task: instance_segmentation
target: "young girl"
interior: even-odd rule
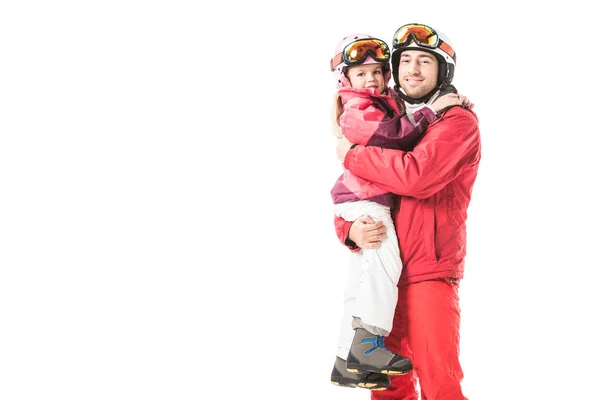
[[[363,249],[352,253],[349,267],[349,281],[345,294],[344,311],[335,364],[331,377],[332,383],[342,386],[367,388],[373,390],[386,389],[389,385],[389,375],[405,374],[413,370],[411,361],[401,355],[393,353],[384,346],[384,338],[391,330],[397,299],[397,286],[402,269],[397,240],[390,210],[394,196],[370,182],[359,178],[346,170],[336,182],[331,192],[335,215],[351,222],[366,214],[376,221],[382,221],[387,229],[387,237],[377,249]],[[396,102],[397,95],[387,86],[391,76],[389,63],[390,53],[388,46],[382,40],[363,34],[352,34],[343,39],[338,45],[331,61],[331,68],[337,81],[338,111],[335,116],[343,134],[349,141],[356,144],[398,149],[406,151],[412,150],[429,124],[436,120],[436,113],[448,107],[463,103],[458,95],[452,93],[439,97],[435,102],[416,111],[409,118],[400,102]]]

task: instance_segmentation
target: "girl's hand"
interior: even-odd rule
[[[449,93],[440,97],[433,102],[431,106],[435,111],[437,113],[449,107],[462,104],[461,100],[459,99],[459,95],[454,93]]]
[[[350,147],[354,144],[349,141],[343,136],[338,138],[337,143],[336,149],[338,158],[343,164],[346,155],[350,148]]]

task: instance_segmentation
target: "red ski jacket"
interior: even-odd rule
[[[404,269],[399,283],[403,284],[439,278],[463,278],[466,249],[466,227],[467,211],[478,169],[481,153],[480,136],[477,116],[469,110],[456,106],[446,110],[439,119],[430,124],[421,140],[411,152],[359,145],[349,151],[344,159],[344,167],[361,178],[372,181],[382,188],[399,195],[392,211]],[[352,223],[335,216],[336,233],[344,245]]]

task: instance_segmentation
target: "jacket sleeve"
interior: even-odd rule
[[[378,130],[380,123],[385,118],[385,113],[378,109],[371,100],[363,97],[351,98],[344,102],[344,109],[338,121],[344,135],[350,142],[362,145],[366,145],[373,134]]]
[[[353,222],[344,220],[343,218],[334,215],[334,222],[336,233],[341,243],[347,247],[353,252],[361,250],[353,241],[349,239],[349,232]]]
[[[349,151],[344,160],[344,166],[357,176],[372,181],[382,188],[396,194],[420,198],[427,198],[443,188],[447,184],[454,179],[466,168],[478,162],[480,158],[480,138],[477,118],[474,113],[459,107],[453,107],[446,111],[440,120],[430,126],[422,141],[411,151],[407,152],[376,147],[369,147],[357,146]]]

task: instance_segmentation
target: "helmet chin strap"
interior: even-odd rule
[[[429,103],[434,97],[436,98],[442,95],[450,93],[457,93],[456,89],[453,85],[449,84],[443,84],[439,87],[437,87],[424,96],[420,98],[412,98],[407,95],[406,94],[403,89],[398,86],[393,87],[395,90],[402,99],[408,103],[411,104]]]
[[[414,98],[410,97],[405,93],[403,89],[397,86],[394,87],[394,88],[400,97],[406,102],[412,104],[427,103],[433,95],[434,94],[438,91],[438,88],[435,88],[430,92],[426,95],[420,98]]]

